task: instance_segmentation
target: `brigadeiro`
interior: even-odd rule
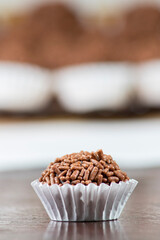
[[[42,172],[42,176],[38,179],[32,182],[31,184],[45,208],[51,220],[60,221],[100,221],[117,219],[120,215],[129,197],[138,183],[137,181],[128,177],[126,173],[122,171],[110,155],[104,154],[102,150],[99,150],[95,152],[80,151],[82,152],[69,154],[55,160],[56,161],[50,163],[46,170]]]

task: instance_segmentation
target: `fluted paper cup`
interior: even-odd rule
[[[91,183],[87,186],[80,183],[74,186],[69,184],[66,184],[62,186],[55,184],[51,186],[47,184],[41,184],[38,179],[30,183],[40,199],[51,220],[60,221],[98,221],[113,220],[119,218],[120,215],[128,199],[136,186],[138,182],[136,180],[132,179],[126,182],[113,183],[109,186],[103,183],[99,186],[94,185],[96,184]]]

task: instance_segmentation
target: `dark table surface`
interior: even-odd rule
[[[0,240],[20,240],[30,240],[51,239],[56,240],[60,239],[65,240],[81,240],[114,239],[118,240],[120,239],[125,240],[129,239],[148,240],[160,240],[160,168],[155,169],[133,170],[128,171],[129,176],[139,181],[139,183],[126,205],[118,221],[96,222],[84,222],[80,223],[54,222],[49,219],[43,207],[29,183],[40,175],[41,170],[12,172],[0,173]]]

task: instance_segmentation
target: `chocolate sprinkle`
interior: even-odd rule
[[[51,162],[45,171],[43,171],[42,175],[39,179],[40,182],[45,183],[49,185],[58,184],[62,186],[67,183],[73,185],[80,183],[87,185],[91,183],[91,182],[97,185],[104,183],[109,185],[113,182],[118,183],[121,181],[125,181],[130,180],[126,173],[121,171],[117,163],[113,160],[111,156],[104,154],[102,150],[98,150],[97,152],[90,152],[92,153],[82,151],[79,153],[73,153],[56,159],[55,162]],[[68,165],[63,165],[66,164]]]

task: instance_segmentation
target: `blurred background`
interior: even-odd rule
[[[160,29],[160,0],[148,1],[133,1],[121,0],[117,1],[101,0],[69,0],[47,1],[37,0],[33,1],[29,0],[0,0],[0,171],[23,169],[29,169],[45,167],[56,157],[69,153],[85,150],[92,151],[102,148],[106,154],[112,155],[122,168],[139,168],[160,166]]]

